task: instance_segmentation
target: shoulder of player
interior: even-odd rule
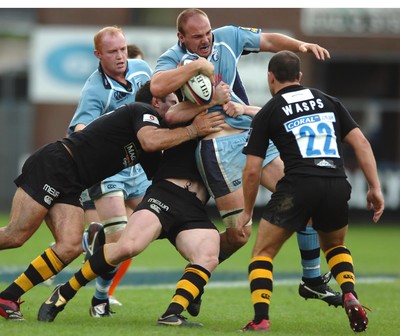
[[[180,61],[182,57],[182,56],[186,54],[186,50],[178,43],[177,43],[171,47],[164,52],[164,53],[158,58],[164,61],[167,60],[167,59]]]
[[[236,33],[239,29],[239,27],[234,25],[229,25],[225,26],[219,27],[212,30],[214,43],[217,43],[225,40],[234,38],[236,35]]]
[[[134,59],[128,59],[127,61],[128,65],[148,65],[148,64],[145,60],[138,58]]]
[[[94,72],[92,72],[90,76],[86,80],[82,90],[83,90],[86,88],[90,88],[94,86],[96,86],[95,87],[100,85],[103,86],[102,80],[102,76],[100,72],[99,72],[97,68]]]
[[[232,24],[233,25],[228,25],[220,27],[217,28],[212,31],[215,37],[216,36],[231,36],[231,34],[240,33],[242,32],[247,33],[251,32],[249,33],[257,34],[261,33],[261,29],[259,28],[246,27]]]
[[[249,30],[246,28],[244,28],[240,26],[231,24],[232,25],[227,25],[216,28],[212,30],[213,34],[219,35],[220,34],[230,34],[233,32],[243,30]]]
[[[265,104],[257,114],[257,115],[261,113],[262,112],[263,114],[267,113],[271,113],[272,111],[276,109],[280,109],[284,104],[283,101],[283,97],[279,94],[274,96],[269,100],[265,103]]]
[[[108,91],[104,86],[101,76],[91,76],[86,82],[81,91],[80,98],[80,102],[86,102],[95,100],[98,101],[102,101],[107,100],[108,96]]]
[[[176,68],[184,55],[186,54],[184,50],[178,45],[180,44],[177,44],[165,51],[157,60],[156,65],[154,70],[154,74],[160,71],[172,70]]]
[[[144,70],[148,71],[148,70],[152,71],[150,66],[145,60],[139,59],[129,59],[127,60],[128,64],[128,73],[135,72],[139,70]]]

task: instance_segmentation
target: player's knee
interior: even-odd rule
[[[226,228],[225,235],[226,233],[227,242],[232,246],[240,248],[242,246],[247,242],[251,234],[252,220],[247,223],[243,230],[236,229],[236,222],[239,216],[243,209],[240,208],[227,211],[220,211],[221,216],[224,224]]]
[[[210,264],[212,268],[213,271],[216,267],[217,267],[219,263],[219,259],[218,255],[213,255],[211,259],[210,257]]]
[[[11,227],[14,225],[10,225],[5,227],[0,230],[2,237],[2,248],[17,248],[23,246],[26,241],[31,237],[32,233],[28,231],[23,231],[17,230],[19,231],[13,230]]]
[[[124,261],[133,257],[139,254],[142,250],[136,248],[137,244],[133,243],[131,242],[133,241],[125,241],[123,242],[119,241],[115,244],[118,244],[118,254],[117,261],[120,262]]]
[[[26,241],[26,239],[24,237],[20,236],[15,236],[17,237],[12,237],[12,238],[7,240],[7,248],[18,248],[22,246],[23,246]]]
[[[59,242],[55,244],[52,248],[60,259],[64,262],[63,263],[67,265],[81,255],[83,251],[81,242],[76,243],[64,241],[65,242]]]
[[[245,227],[244,230],[240,230],[240,231],[234,228],[230,228],[225,230],[226,240],[227,242],[230,247],[235,249],[236,250],[238,249],[247,243],[251,234],[251,227]]]
[[[219,262],[218,255],[213,255],[208,257],[203,267],[207,269],[210,272],[214,271],[214,269],[218,266]]]
[[[120,234],[125,228],[127,224],[127,216],[117,216],[119,217],[114,217],[107,219],[109,220],[104,221],[103,226],[105,235],[108,236],[113,235],[117,233]]]
[[[236,227],[236,222],[238,218],[239,214],[244,210],[242,208],[238,208],[236,209],[226,210],[222,210],[220,211],[220,215],[224,224],[224,226],[228,229],[235,229]],[[251,226],[252,224],[252,220],[250,220],[246,225],[246,227]]]

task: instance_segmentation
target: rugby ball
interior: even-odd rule
[[[187,81],[181,88],[182,95],[188,100],[199,105],[202,105],[210,103],[212,99],[214,91],[214,88],[211,82],[210,78],[200,73],[199,73]]]

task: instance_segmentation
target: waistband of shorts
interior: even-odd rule
[[[235,139],[245,137],[247,138],[249,131],[250,130],[242,130],[241,132],[219,137],[207,139],[202,139],[201,142],[212,141],[225,141],[228,139]]]
[[[178,193],[183,192],[188,194],[196,199],[200,202],[205,203],[208,199],[206,195],[205,196],[207,199],[207,200],[204,200],[204,201],[198,197],[197,198],[197,194],[187,189],[183,186],[181,186],[173,182],[163,179],[162,180],[158,180],[155,185],[156,186],[158,186],[162,188],[166,188],[169,190],[176,190]],[[207,190],[206,193],[207,194]]]

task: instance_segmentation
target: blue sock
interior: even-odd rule
[[[108,299],[108,292],[110,287],[112,283],[113,278],[118,268],[117,266],[114,270],[105,276],[108,279],[105,279],[101,277],[96,278],[96,288],[94,296],[95,298],[100,300],[104,300]]]
[[[301,262],[303,269],[303,278],[316,278],[321,276],[320,267],[320,246],[319,241],[318,234],[311,226],[307,226],[305,230],[297,233],[297,239],[301,257]]]

